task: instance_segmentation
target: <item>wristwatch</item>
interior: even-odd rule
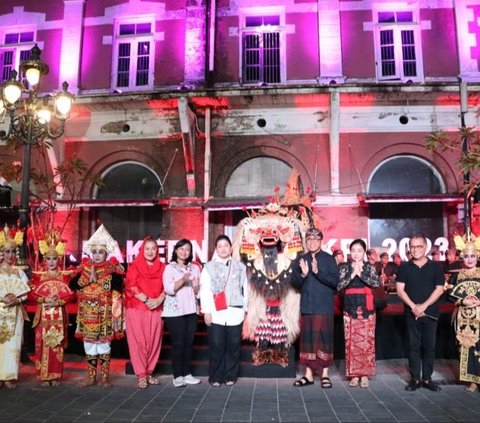
[[[146,297],[144,301],[142,302],[147,303],[149,301],[149,297]]]

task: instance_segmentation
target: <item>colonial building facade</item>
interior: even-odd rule
[[[42,58],[51,69],[42,82],[41,91],[49,94],[66,81],[77,98],[63,138],[54,141],[45,172],[50,172],[66,158],[76,156],[87,162],[89,175],[100,174],[105,184],[100,187],[84,182],[80,200],[64,234],[74,255],[79,255],[82,243],[102,221],[119,241],[126,261],[136,254],[136,243],[149,233],[163,240],[192,239],[199,259],[206,262],[216,234],[230,234],[247,209],[264,204],[276,186],[284,187],[292,168],[300,173],[303,190],[312,192],[315,211],[321,218],[327,252],[335,246],[346,250],[350,239],[361,237],[371,245],[404,254],[410,233],[424,231],[433,245],[445,250],[453,232],[461,231],[462,179],[457,163],[459,154],[427,151],[424,138],[432,131],[443,129],[456,134],[460,125],[460,81],[467,82],[466,126],[478,126],[480,75],[480,3],[476,0],[375,1],[371,0],[66,0],[13,0],[0,2],[0,77],[6,81],[36,43],[42,51]],[[21,149],[15,154],[5,146],[0,146],[1,161],[21,160]],[[69,202],[68,193],[59,193],[59,220],[63,202]]]

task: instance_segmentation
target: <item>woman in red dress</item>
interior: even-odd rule
[[[163,274],[165,266],[159,259],[157,242],[151,237],[146,237],[137,257],[129,267],[127,273],[125,290],[126,324],[127,338],[131,362],[138,381],[137,388],[142,389],[147,388],[149,384],[160,384],[159,379],[152,374],[159,358],[161,348],[163,325],[162,317],[163,305],[166,296],[163,286]]]

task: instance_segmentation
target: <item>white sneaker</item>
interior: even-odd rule
[[[186,384],[184,378],[182,376],[176,377],[178,378],[173,379],[173,383],[174,387],[182,387],[186,386]]]
[[[199,379],[194,377],[190,374],[186,376],[183,379],[186,384],[194,385],[197,384],[198,384],[202,381]]]

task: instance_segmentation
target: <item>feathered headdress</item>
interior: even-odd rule
[[[43,237],[39,242],[39,249],[40,253],[44,256],[50,254],[58,256],[64,256],[66,248],[66,244],[61,238],[60,232],[56,230],[52,229],[52,230],[45,233]]]
[[[456,234],[453,239],[456,249],[461,250],[461,257],[465,253],[472,252],[478,256],[480,253],[480,238],[477,237],[472,233],[462,235]]]
[[[15,248],[23,244],[24,232],[19,229],[15,227],[9,228],[6,223],[4,227],[0,234],[0,248],[2,249],[6,247],[11,247]]]
[[[117,249],[118,245],[117,243],[106,229],[103,224],[102,224],[91,237],[86,243],[84,249],[85,253],[91,254],[94,247],[101,247],[107,251],[108,255],[112,253]]]

